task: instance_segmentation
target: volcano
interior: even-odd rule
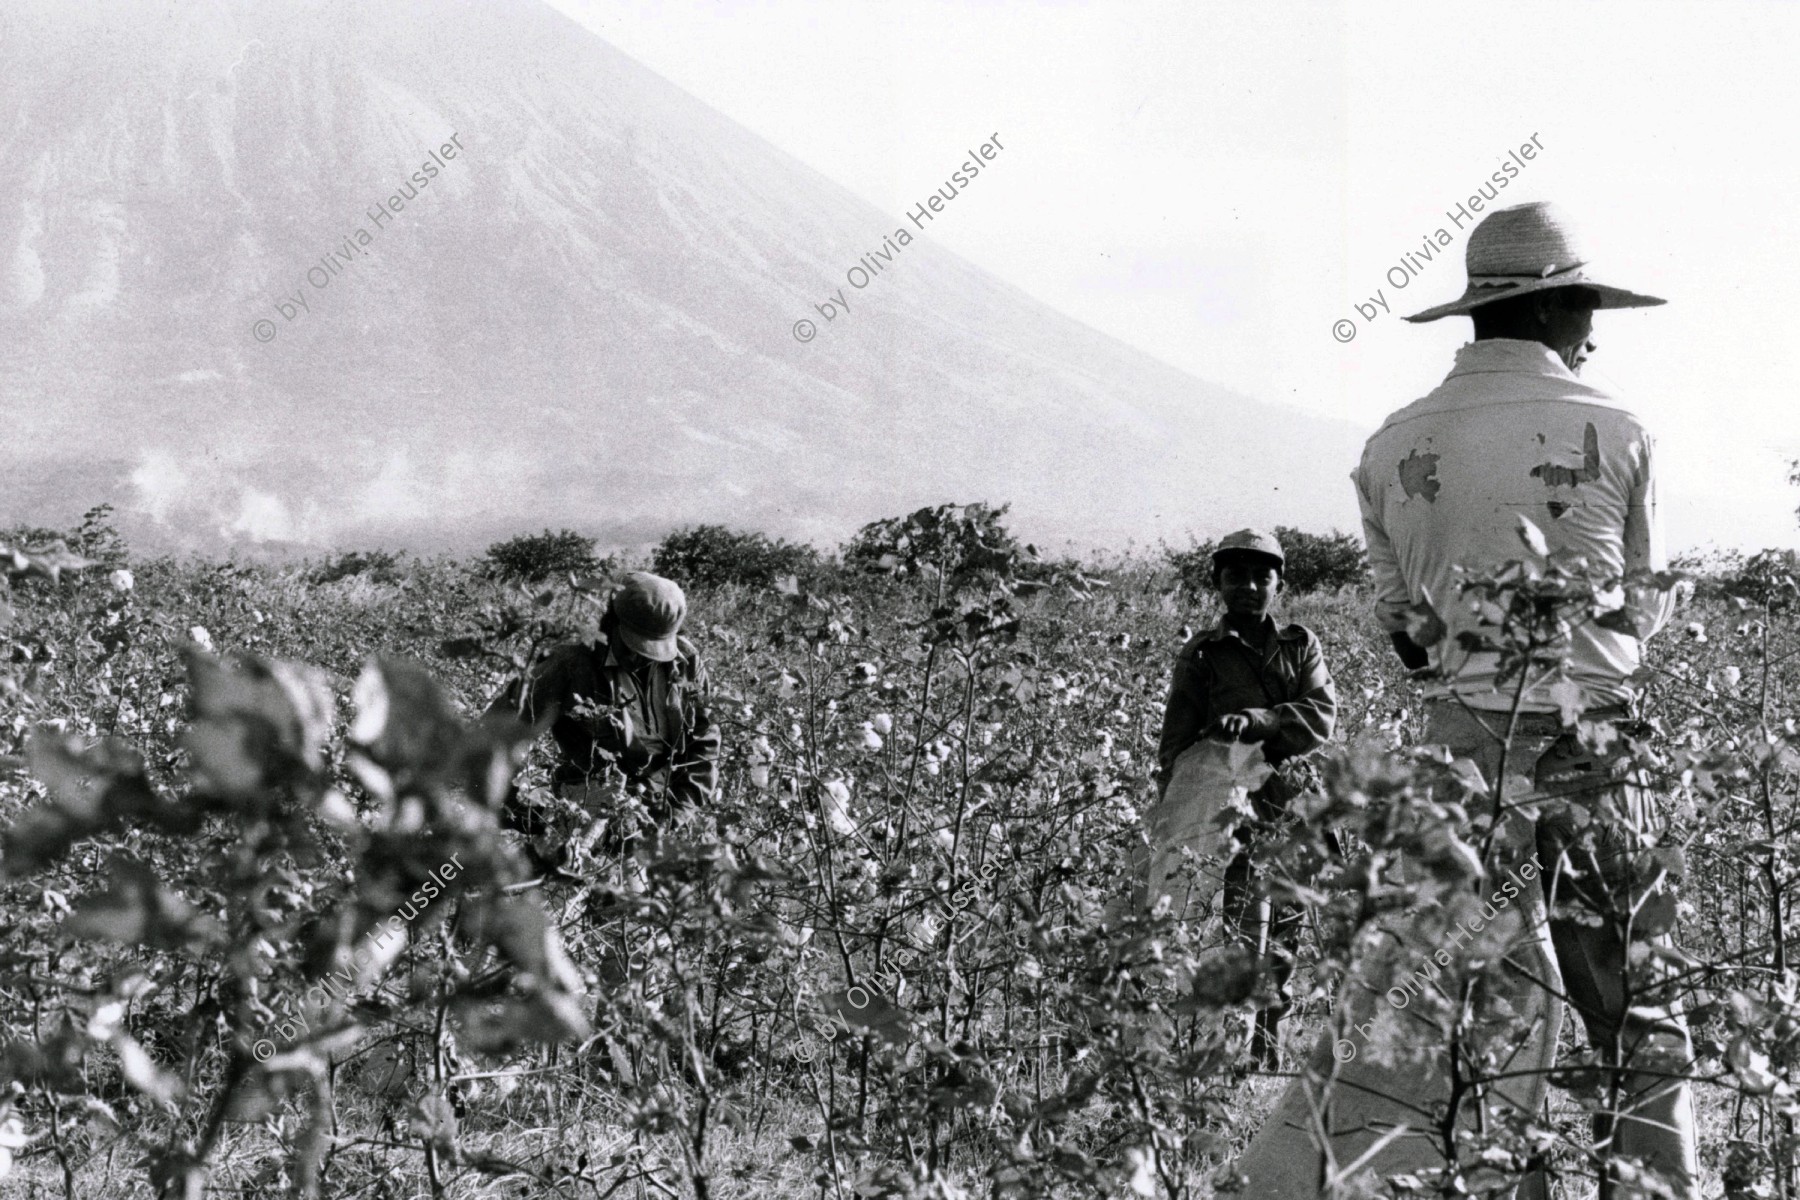
[[[1357,458],[1358,431],[1215,388],[1064,316],[934,244],[929,227],[876,208],[699,102],[538,0],[94,2],[13,0],[0,20],[0,521],[66,526],[93,503],[112,502],[139,548],[383,546],[464,551],[527,528],[571,526],[612,545],[640,544],[680,525],[709,521],[815,541],[836,541],[865,521],[947,501],[1011,502],[1015,529],[1042,542],[1116,546],[1254,523],[1323,528],[1355,520],[1345,473]],[[846,287],[846,270],[886,244],[889,258],[865,287]],[[825,321],[819,302],[843,288],[854,311]]]

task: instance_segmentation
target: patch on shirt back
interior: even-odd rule
[[[1399,481],[1407,499],[1421,497],[1432,504],[1442,488],[1436,474],[1440,455],[1430,453],[1422,454],[1415,449],[1398,465]]]
[[[1573,468],[1550,462],[1544,463],[1531,469],[1530,476],[1541,479],[1547,487],[1577,487],[1581,484],[1597,481],[1600,477],[1600,454],[1596,427],[1590,422],[1585,425],[1583,444],[1583,461],[1581,466]]]

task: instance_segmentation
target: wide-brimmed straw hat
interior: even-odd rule
[[[1468,312],[1483,304],[1560,287],[1581,286],[1600,294],[1599,309],[1664,305],[1667,301],[1599,282],[1592,273],[1585,247],[1569,217],[1554,203],[1535,202],[1493,211],[1471,232],[1466,251],[1467,289],[1459,299],[1404,318],[1417,324]]]

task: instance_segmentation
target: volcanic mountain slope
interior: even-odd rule
[[[537,0],[287,0],[11,1],[0,28],[0,519],[62,524],[103,498],[129,514],[138,544],[216,549],[220,541],[465,549],[517,529],[569,524],[616,543],[640,542],[682,522],[720,521],[789,536],[836,539],[866,520],[945,500],[1012,501],[1019,530],[1044,540],[1115,545],[1260,520],[1316,527],[1346,523],[1355,431],[1216,389],[1062,316],[917,235],[862,291],[845,286],[845,269],[910,222],[872,207],[654,75]],[[812,305],[842,287],[854,311],[826,324]],[[803,316],[820,326],[809,343],[793,333]]]

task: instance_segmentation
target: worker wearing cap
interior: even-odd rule
[[[1159,745],[1160,788],[1166,792],[1175,759],[1203,737],[1259,744],[1269,764],[1276,766],[1325,744],[1333,732],[1336,714],[1335,691],[1318,638],[1300,624],[1277,625],[1269,613],[1281,586],[1285,557],[1279,542],[1267,533],[1246,528],[1223,538],[1212,554],[1213,580],[1225,609],[1221,622],[1194,635],[1178,652]],[[1256,901],[1248,850],[1236,855],[1225,873],[1225,918],[1262,954],[1286,948],[1287,958],[1276,952],[1278,982],[1283,995],[1277,1005],[1258,1014],[1251,1037],[1252,1059],[1270,1067],[1279,1066],[1279,1021],[1286,1008],[1286,982],[1300,929],[1298,911],[1272,910]],[[1280,776],[1273,776],[1251,796],[1259,821],[1238,831],[1245,843],[1281,817],[1288,797]]]
[[[716,792],[721,735],[705,711],[706,677],[697,649],[679,633],[686,611],[686,598],[677,583],[646,572],[633,572],[612,596],[596,641],[556,645],[525,679],[515,680],[489,711],[507,711],[530,723],[550,719],[550,731],[559,752],[553,779],[560,795],[581,801],[593,790],[611,791],[608,767],[615,767],[632,783],[645,786],[651,816],[661,822],[678,809],[708,802]]]

